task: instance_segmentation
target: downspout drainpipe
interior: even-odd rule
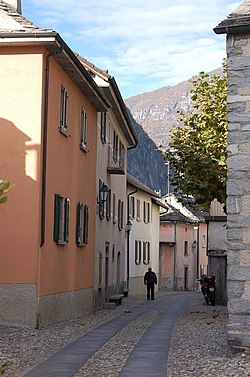
[[[176,270],[177,264],[177,254],[176,256],[177,250],[176,240],[177,238],[177,223],[175,220],[174,229],[174,243],[175,241],[174,246],[174,291],[177,291],[177,268]]]
[[[41,205],[41,238],[40,247],[44,246],[45,240],[45,225],[46,203],[45,205],[46,197],[46,182],[47,152],[47,140],[48,118],[48,103],[49,81],[49,62],[51,57],[56,55],[62,53],[64,47],[60,46],[58,50],[48,54],[46,58],[46,66],[45,79],[44,102],[44,115],[43,140],[42,173],[42,182]]]
[[[127,289],[129,289],[129,280],[130,276],[129,261],[129,247],[130,241],[129,232],[127,232]],[[129,202],[130,196],[138,192],[138,189],[136,189],[136,190],[132,192],[127,195],[127,224],[129,221]]]

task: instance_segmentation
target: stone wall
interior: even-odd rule
[[[228,229],[227,233],[228,241],[228,307],[229,315],[228,338],[231,345],[235,347],[250,347],[250,35],[227,35],[228,71],[228,119],[229,123],[228,128],[228,175],[227,196],[228,194],[227,207],[228,214],[227,221]]]

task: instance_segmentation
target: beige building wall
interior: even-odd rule
[[[111,110],[108,110],[106,118],[106,142],[101,142],[101,114],[99,114],[98,121],[97,144],[96,205],[96,237],[95,260],[95,281],[94,285],[95,305],[97,309],[102,308],[103,303],[108,300],[110,296],[123,291],[125,276],[125,214],[127,198],[126,197],[126,157],[125,159],[124,174],[115,174],[108,172],[108,168],[112,159],[113,149],[113,138],[115,133],[124,146],[126,152],[127,146],[127,142],[121,130],[116,118]],[[100,182],[109,186],[111,196],[110,203],[111,205],[110,218],[107,218],[107,204],[104,205],[104,217],[102,220],[99,215],[99,197]],[[122,225],[119,229],[118,208],[119,200],[123,208],[122,221]]]
[[[159,278],[159,206],[151,201],[152,195],[140,189],[135,193],[130,196],[130,219],[132,226],[129,236],[129,262],[129,284],[130,294],[135,295],[139,295],[146,294],[146,289],[144,283],[144,275],[150,266]],[[150,245],[150,259],[144,258],[143,248],[146,243]],[[149,206],[149,211],[150,221],[148,221],[144,214],[144,203]],[[135,191],[135,187],[128,185],[128,193]],[[141,259],[138,255],[138,248],[141,248]],[[134,204],[134,210],[131,209],[131,205],[132,199]],[[158,290],[158,284],[155,288],[156,293]]]

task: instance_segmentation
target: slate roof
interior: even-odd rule
[[[250,0],[245,0],[242,4],[235,9],[226,19],[219,23],[219,25],[214,28],[215,33],[220,34],[233,34],[242,33],[250,31]]]
[[[195,222],[192,220],[188,217],[184,215],[177,209],[172,206],[173,205],[167,204],[168,208],[168,212],[161,215],[160,216],[160,221],[175,221],[179,222],[190,223]]]
[[[19,33],[46,33],[49,31],[54,31],[51,29],[43,29],[39,27],[27,19],[19,13],[18,13],[16,9],[11,6],[4,1],[0,0],[0,32]]]
[[[155,192],[149,188],[141,182],[139,180],[128,173],[127,174],[127,183],[147,193],[156,198],[159,198],[160,200],[160,196]]]

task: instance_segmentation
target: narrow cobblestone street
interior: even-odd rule
[[[124,299],[122,305],[113,310],[103,310],[98,313],[38,330],[0,327],[0,342],[1,360],[11,359],[14,364],[4,373],[4,377],[21,377],[27,375],[31,377],[71,376],[78,377],[87,377],[152,376],[166,376],[170,377],[185,376],[222,376],[243,377],[250,376],[250,355],[243,352],[233,355],[229,352],[226,333],[227,319],[226,307],[204,305],[202,295],[197,293],[158,292],[155,302],[147,302],[144,297],[129,297]],[[74,351],[74,341],[84,341],[84,334],[92,335],[94,329],[105,324],[115,333],[99,347],[93,353],[72,375],[62,366],[66,359],[60,358],[64,347],[68,344]],[[167,364],[159,372],[159,362],[155,359],[149,363],[156,369],[152,374],[146,366],[153,349],[157,350],[158,338],[165,341],[165,351]],[[57,352],[57,360],[61,361],[61,374],[53,374],[47,365],[52,365],[49,358]],[[177,306],[181,301],[184,308],[179,309],[182,313],[178,319],[178,313],[174,320],[175,324],[173,330],[169,321],[170,312],[177,312]],[[35,372],[34,367],[47,359],[46,372]],[[133,360],[135,354],[134,361],[140,360],[140,373],[137,368],[131,373],[131,367]],[[149,344],[152,339],[150,351],[144,346],[140,347],[144,340]],[[171,335],[169,350],[166,334],[169,330]],[[91,353],[91,344],[80,353]],[[144,352],[143,360],[137,359],[138,351]],[[72,366],[76,360],[77,354],[70,356]],[[114,329],[114,323],[122,321],[118,330]],[[158,329],[161,323],[165,326],[166,332]],[[63,356],[68,355],[66,347]]]

